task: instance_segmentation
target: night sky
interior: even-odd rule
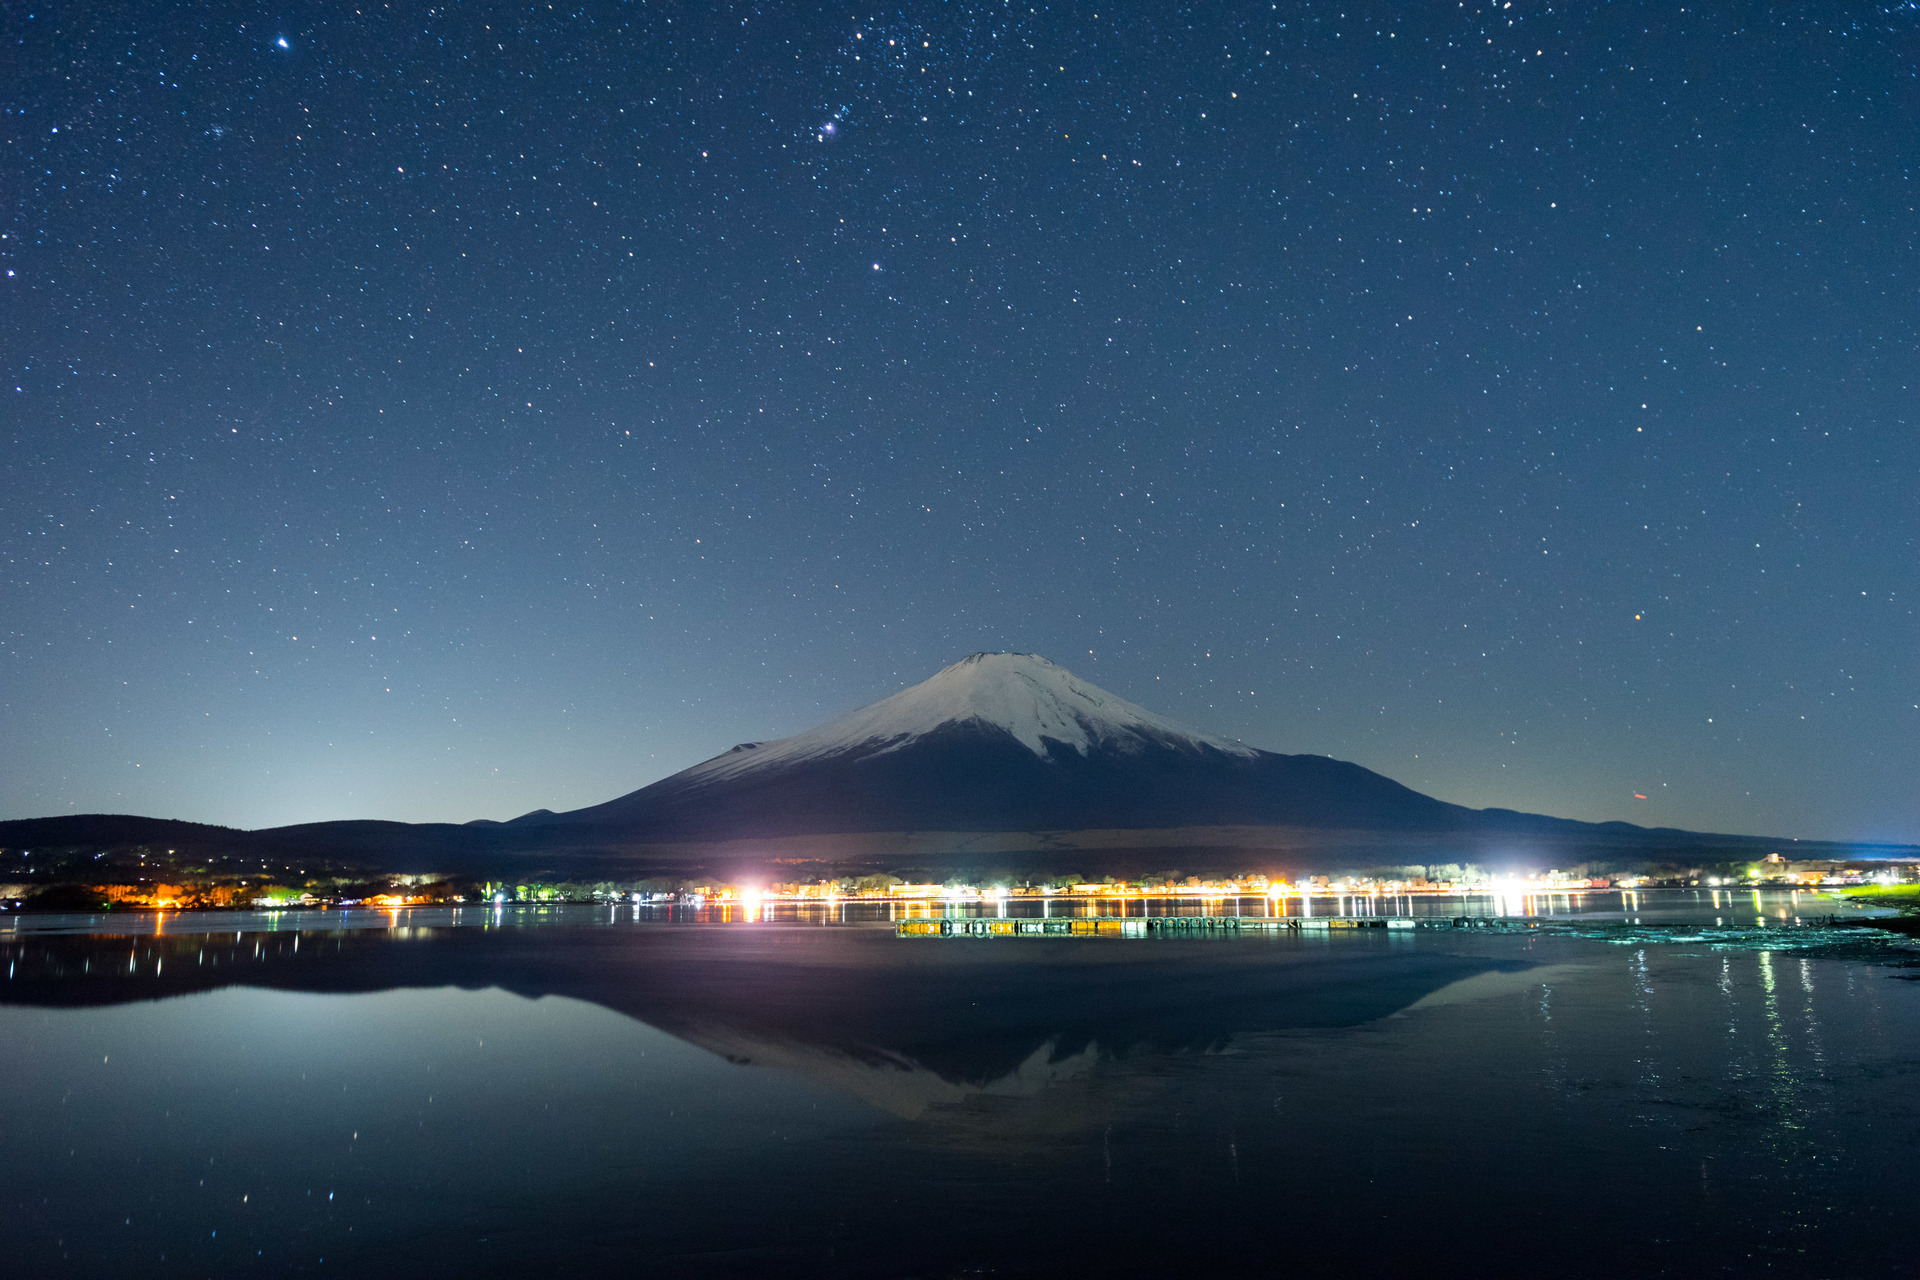
[[[1920,10],[1913,4],[1078,4],[919,3],[870,11],[771,5],[40,5],[2,9],[0,818],[106,810],[256,826],[339,817],[461,820],[601,802],[744,740],[781,736],[891,692],[976,649],[1032,650],[1155,710],[1272,750],[1335,754],[1457,803],[1781,836],[1920,840],[1920,243]]]

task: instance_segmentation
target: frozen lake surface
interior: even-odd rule
[[[0,945],[0,1255],[21,1275],[1000,1274],[1099,1266],[1124,1273],[1226,1266],[1500,1271],[1535,1265],[1562,1275],[1911,1275],[1909,1204],[1920,1155],[1920,950],[1878,931],[1790,929],[1794,900],[1767,925],[1698,896],[1657,897],[1636,912],[1552,912],[1588,928],[1376,931],[1215,939],[900,940],[881,922],[670,924],[624,908],[325,920],[313,914],[84,921],[14,917]]]

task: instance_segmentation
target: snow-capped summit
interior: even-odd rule
[[[1451,829],[1466,811],[1417,793],[1361,767],[1320,756],[1275,754],[1179,724],[1098,688],[1036,654],[977,653],[890,697],[786,739],[738,745],[725,753],[604,804],[556,815],[529,815],[508,825],[591,825],[611,840],[725,839],[833,832],[1062,830],[1255,824],[1422,830]]]
[[[795,736],[770,742],[742,744],[681,774],[687,782],[716,781],[806,760],[871,756],[897,751],[944,730],[1006,735],[1041,759],[1067,749],[1086,757],[1094,748],[1137,752],[1151,745],[1192,751],[1206,749],[1249,758],[1258,754],[1253,748],[1167,720],[1091,684],[1038,655],[981,652],[959,660],[918,685]]]

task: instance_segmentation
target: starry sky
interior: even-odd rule
[[[1920,8],[1913,4],[1003,3],[927,0],[875,10],[764,4],[6,5],[0,201],[0,818],[104,810],[254,826],[342,817],[454,821],[601,802],[744,740],[781,736],[894,691],[977,649],[1035,651],[1148,708],[1276,751],[1332,753],[1463,804],[1781,836],[1920,841],[1920,368]]]

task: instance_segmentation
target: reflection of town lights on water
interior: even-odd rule
[[[1489,887],[1495,899],[1494,914],[1501,916],[1532,914],[1532,902],[1525,883],[1509,879],[1493,882]]]

